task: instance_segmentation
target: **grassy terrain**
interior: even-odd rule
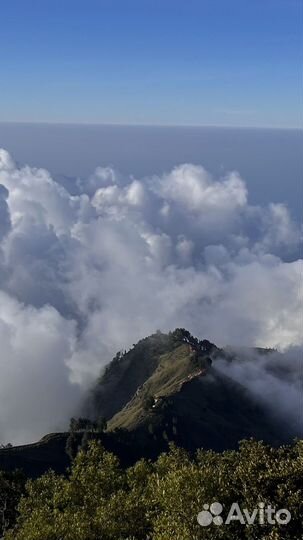
[[[172,349],[175,345],[167,334],[158,333],[141,340],[129,351],[123,354],[119,352],[107,367],[98,380],[86,406],[93,416],[96,410],[108,419],[109,419],[123,408],[133,396],[139,387],[144,384],[158,366],[160,357]]]
[[[135,395],[125,407],[114,416],[109,423],[109,429],[123,428],[132,429],[142,422],[146,420],[147,412],[144,403],[149,396],[153,397],[156,402],[153,408],[157,408],[157,400],[161,400],[170,396],[180,391],[183,383],[187,380],[189,376],[199,372],[199,371],[187,344],[182,344],[174,350],[159,357],[158,364],[153,373],[137,391]]]

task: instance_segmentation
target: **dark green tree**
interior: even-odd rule
[[[67,454],[72,461],[76,456],[78,452],[79,446],[79,439],[77,435],[73,430],[68,437],[66,442],[66,446],[65,449]]]

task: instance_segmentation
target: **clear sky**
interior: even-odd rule
[[[302,2],[298,0],[1,0],[1,20],[0,43],[1,58],[0,83],[0,121],[113,123],[136,124],[301,127],[300,108],[302,53]]]

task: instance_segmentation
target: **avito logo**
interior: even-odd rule
[[[213,524],[217,526],[228,525],[233,522],[238,522],[243,525],[254,525],[256,522],[261,525],[267,524],[272,525],[278,524],[281,525],[287,525],[291,520],[291,514],[289,510],[285,509],[276,510],[275,508],[270,505],[266,505],[261,502],[257,504],[256,508],[251,511],[245,508],[241,509],[240,505],[237,502],[232,504],[229,511],[225,522],[222,516],[223,506],[220,502],[214,502],[211,504],[203,504],[203,510],[197,516],[198,523],[203,527],[207,527]]]

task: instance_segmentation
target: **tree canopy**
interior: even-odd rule
[[[301,525],[303,506],[303,441],[288,447],[272,448],[260,442],[250,440],[241,443],[239,451],[227,451],[222,453],[200,450],[192,458],[184,450],[171,446],[170,451],[161,455],[155,463],[142,459],[129,469],[123,469],[114,455],[108,452],[96,441],[88,442],[88,447],[77,454],[67,478],[51,472],[27,484],[26,493],[19,506],[19,516],[16,527],[5,535],[5,540],[145,540],[173,540],[228,539],[297,540],[302,538]],[[238,521],[222,528],[212,524],[208,527],[201,527],[196,519],[205,504],[210,504],[215,501],[221,502],[224,507],[223,514],[235,502],[252,512],[259,502],[271,505],[277,509],[286,508],[291,511],[292,521],[286,526],[278,523],[261,525],[257,522],[252,526],[243,526]]]

